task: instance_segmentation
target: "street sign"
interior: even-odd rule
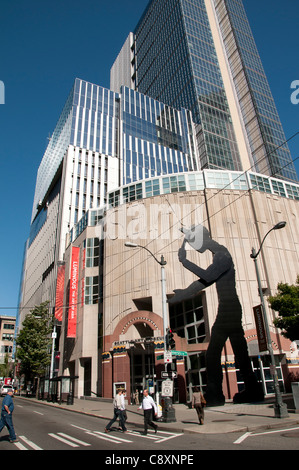
[[[187,356],[187,352],[183,351],[179,351],[173,350],[171,352],[173,356]]]
[[[164,363],[171,363],[172,361],[172,351],[165,351],[164,354]]]
[[[175,371],[161,371],[161,378],[170,378],[174,379],[177,378],[177,372]]]
[[[166,380],[162,382],[162,396],[167,397],[172,397],[173,395],[173,381],[171,380]]]
[[[169,378],[171,375],[171,373],[166,371],[161,371],[161,378]]]

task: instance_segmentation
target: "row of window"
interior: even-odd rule
[[[271,178],[256,173],[252,173],[204,170],[206,171],[174,175],[150,179],[134,184],[127,185],[109,193],[108,207],[116,207],[122,204],[149,197],[171,193],[189,191],[199,191],[207,188],[230,189],[246,191],[251,189],[292,199],[299,200],[299,185],[288,183],[282,180]],[[105,214],[105,207],[99,209],[89,210],[70,232],[70,242],[74,241],[87,226],[95,226],[100,224]]]
[[[13,323],[4,323],[2,327],[4,329],[10,330],[14,330],[15,328],[15,324]]]
[[[11,334],[6,333],[2,334],[2,340],[5,341],[13,341],[14,337],[14,334]]]
[[[148,197],[164,194],[187,191],[200,190],[207,188],[246,190],[250,188],[263,192],[275,194],[292,199],[299,199],[299,186],[294,184],[289,183],[253,173],[249,173],[248,178],[246,174],[239,172],[235,172],[215,171],[210,170],[203,172],[178,175],[166,176],[156,179],[152,179],[132,185],[130,185],[109,193],[109,207],[115,207],[121,204]]]

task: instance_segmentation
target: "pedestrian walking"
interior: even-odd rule
[[[139,405],[139,392],[137,388],[134,394],[134,398],[136,406],[137,405]]]
[[[9,432],[10,440],[11,443],[18,442],[18,440],[16,436],[13,424],[12,415],[14,409],[13,396],[13,390],[9,390],[4,398],[2,402],[1,414],[0,425],[0,432],[2,431],[5,426],[6,426]]]
[[[127,420],[127,412],[125,406],[125,404],[126,390],[122,390],[121,400],[122,404],[122,406],[123,422],[125,426],[125,424]],[[119,421],[119,430],[121,430],[121,424]]]
[[[123,414],[123,412],[125,409],[124,397],[121,389],[119,389],[113,403],[114,407],[114,415],[106,427],[105,430],[106,433],[110,432],[112,424],[118,419],[119,419],[120,425],[123,432],[126,432],[127,430],[125,426]]]
[[[157,414],[157,407],[154,401],[150,395],[149,396],[148,391],[146,388],[143,393],[143,399],[141,404],[139,408],[137,409],[143,409],[144,413],[144,435],[146,435],[147,434],[148,426],[154,427],[155,433],[157,433],[158,427],[157,425],[153,423],[152,418],[153,408],[154,410],[155,417]]]
[[[192,408],[195,408],[196,410],[199,421],[199,424],[202,425],[204,424],[204,407],[206,403],[203,394],[199,391],[197,387],[196,388],[195,386],[194,391],[192,398]]]

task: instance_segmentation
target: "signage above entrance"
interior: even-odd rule
[[[164,338],[163,336],[159,337],[151,336],[153,337],[145,337],[132,340],[116,341],[112,344],[115,346],[117,346],[124,345],[128,347],[128,348],[133,345],[138,344],[144,344],[158,342],[164,342]]]

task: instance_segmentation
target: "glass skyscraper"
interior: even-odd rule
[[[122,131],[120,138],[121,144],[121,151],[120,156],[122,163],[122,185],[152,177],[169,174],[175,174],[198,169],[198,160],[196,151],[194,127],[190,111],[182,109],[179,111],[151,98],[126,87],[122,87],[120,101],[121,105],[120,116]]]
[[[30,232],[26,248],[25,275],[23,283],[23,302],[39,303],[45,298],[53,298],[55,273],[57,263],[62,261],[69,231],[72,237],[86,226],[89,210],[99,208],[104,209],[108,203],[108,193],[122,186],[150,178],[198,170],[198,156],[196,147],[195,128],[190,111],[185,109],[178,110],[124,86],[118,93],[80,79],[76,79],[59,118],[39,167],[37,175]],[[42,285],[47,282],[47,289]]]
[[[242,0],[151,0],[133,33],[128,36],[131,41],[131,56],[128,52],[128,43],[119,55],[111,70],[111,86],[116,92],[122,83],[132,83],[132,87],[142,93],[178,109],[182,107],[191,110],[193,119],[197,126],[197,142],[201,169],[251,170],[297,182],[297,175],[294,167],[275,105],[247,19]],[[131,67],[123,67],[125,51]],[[119,72],[122,62],[123,77]]]

